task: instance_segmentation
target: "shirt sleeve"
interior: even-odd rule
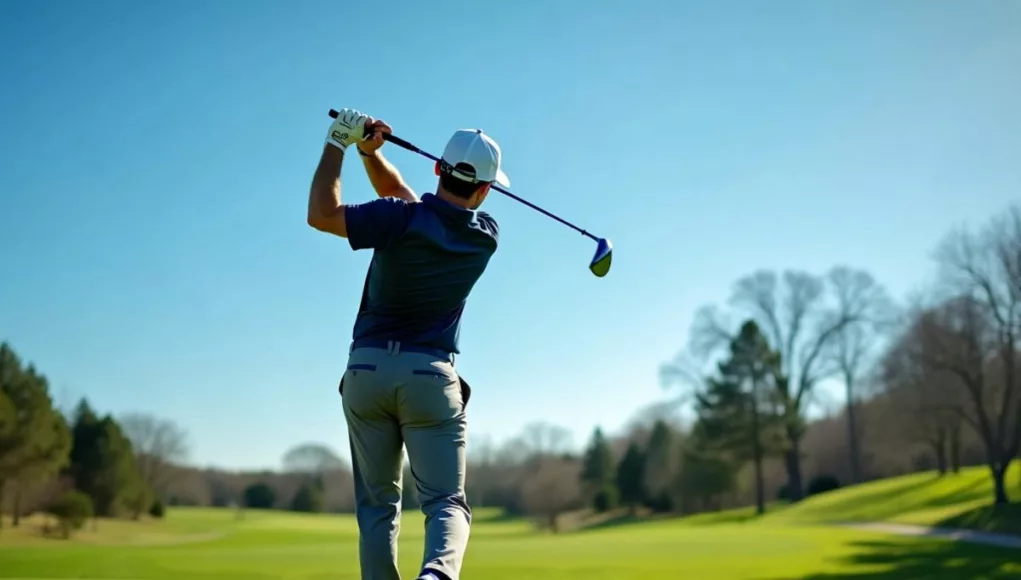
[[[402,235],[410,222],[413,209],[412,204],[402,199],[387,197],[360,204],[344,206],[348,241],[353,250],[368,249],[385,249]]]
[[[499,238],[499,227],[495,219],[489,214],[480,210],[477,213],[477,222],[480,228],[493,238],[494,242],[498,242]]]

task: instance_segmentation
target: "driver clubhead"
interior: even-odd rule
[[[604,277],[610,270],[612,259],[612,243],[607,239],[598,239],[596,252],[589,266],[590,271],[597,277]]]

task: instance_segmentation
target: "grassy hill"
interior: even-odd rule
[[[1015,504],[994,510],[990,505],[992,496],[992,483],[987,468],[976,467],[963,470],[959,473],[938,477],[934,471],[872,482],[816,496],[769,517],[776,523],[874,522],[879,521],[931,526],[961,527],[1008,533],[1021,533],[1021,516]],[[1021,471],[1021,463],[1016,461],[1008,475],[1008,487],[1014,501],[1021,500],[1021,489],[1017,484]]]
[[[1021,534],[1021,502],[995,509],[991,505],[992,483],[986,468],[974,467],[941,477],[935,472],[926,472],[872,482],[817,495],[797,504],[771,503],[763,517],[757,517],[754,508],[749,507],[695,515],[673,520],[679,525],[700,526],[759,522],[774,525],[828,525],[846,523],[887,522],[925,526],[941,526]],[[1016,461],[1008,475],[1008,494],[1016,501],[1021,501],[1021,463]],[[646,519],[625,517],[595,527],[642,523]]]

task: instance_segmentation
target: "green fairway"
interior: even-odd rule
[[[557,536],[535,533],[526,522],[501,518],[493,512],[479,511],[464,571],[466,579],[667,578],[790,580],[809,577],[816,580],[956,578],[995,579],[1021,576],[1021,560],[1016,551],[927,540],[908,539],[813,525],[750,520],[677,519],[609,527]],[[6,528],[0,535],[0,578],[176,579],[181,578],[356,578],[357,537],[354,521],[350,516],[308,516],[277,512],[250,512],[239,522],[232,511],[203,509],[173,509],[165,522],[100,522],[99,532],[83,530],[74,541],[48,540]],[[422,519],[418,514],[406,514],[401,539],[401,568],[406,578],[415,578],[422,543]]]

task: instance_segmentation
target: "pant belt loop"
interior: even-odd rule
[[[393,349],[394,343],[392,340],[387,342],[387,349],[388,355],[394,354],[393,353]]]
[[[394,341],[394,345],[393,354],[395,356],[400,354],[400,348],[401,344],[400,341]]]

